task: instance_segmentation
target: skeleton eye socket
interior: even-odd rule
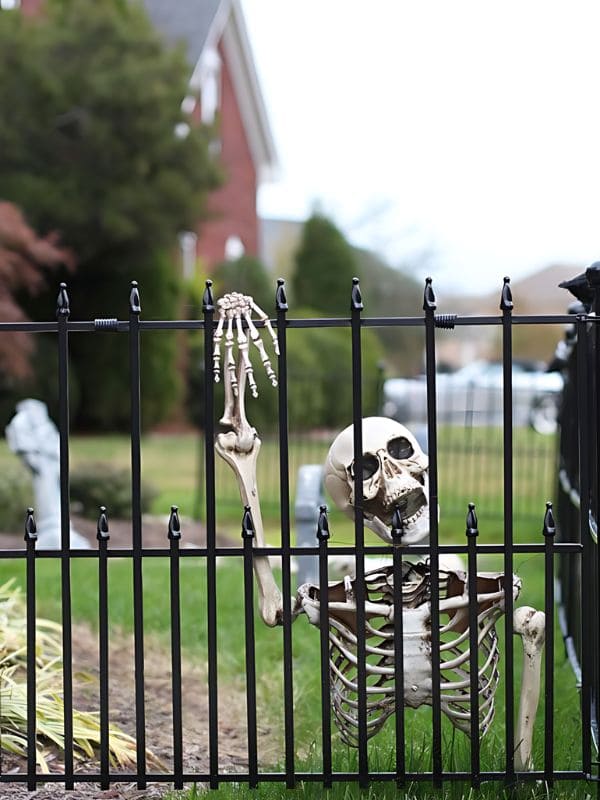
[[[362,461],[362,480],[364,481],[369,479],[376,473],[379,468],[379,461],[374,455],[364,455]],[[355,476],[355,465],[353,462],[349,470],[353,479]]]
[[[388,442],[387,449],[388,452],[391,457],[397,460],[402,460],[410,458],[414,452],[412,445],[405,437],[398,437]]]

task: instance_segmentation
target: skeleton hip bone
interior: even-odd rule
[[[393,420],[381,417],[370,417],[362,420],[362,477],[363,505],[365,524],[387,542],[391,542],[390,527],[395,509],[399,507],[403,521],[403,542],[409,544],[424,541],[429,533],[428,478],[428,459],[413,434],[405,427]],[[330,448],[325,465],[325,483],[327,490],[338,507],[353,519],[355,502],[354,491],[355,471],[353,437],[353,425],[342,431],[336,438]]]

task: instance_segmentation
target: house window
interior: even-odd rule
[[[232,235],[227,238],[225,245],[225,259],[229,261],[234,261],[242,257],[245,252],[245,248],[241,239],[236,235]]]
[[[197,236],[194,232],[188,231],[183,231],[178,236],[181,254],[182,270],[182,275],[185,280],[189,280],[194,277],[196,262],[196,252]]]
[[[213,123],[220,104],[220,88],[221,60],[217,51],[213,48],[209,48],[203,53],[200,72],[200,89],[201,111],[201,119],[202,123],[209,125]]]

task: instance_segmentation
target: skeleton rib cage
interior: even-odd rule
[[[394,582],[392,565],[365,573],[365,620],[367,693],[367,738],[376,735],[395,710]],[[440,624],[440,662],[442,710],[456,728],[470,734],[471,706],[469,663],[470,659],[467,580],[465,573],[441,570],[439,574],[440,612],[447,620]],[[358,682],[355,580],[347,576],[343,581],[330,585],[328,607],[330,688],[333,714],[343,742],[354,747],[358,747]],[[404,705],[415,708],[432,702],[431,635],[431,572],[428,564],[403,562],[402,593],[403,617]],[[495,623],[504,611],[504,575],[497,573],[479,573],[477,578],[478,718],[480,737],[488,731],[494,715],[494,698],[499,679],[499,651]],[[320,592],[317,586],[306,584],[298,590],[298,600],[312,624],[320,625]],[[520,580],[513,575],[513,593],[515,600],[520,590]]]

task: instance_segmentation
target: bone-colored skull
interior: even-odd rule
[[[403,542],[409,544],[422,541],[429,533],[427,458],[413,434],[407,428],[395,421],[385,417],[370,417],[362,420],[362,437],[363,507],[365,524],[387,542],[391,541],[390,527],[396,506],[400,509],[403,522]],[[351,518],[354,519],[354,439],[353,424],[337,435],[329,451],[325,466],[325,485],[336,505]]]

